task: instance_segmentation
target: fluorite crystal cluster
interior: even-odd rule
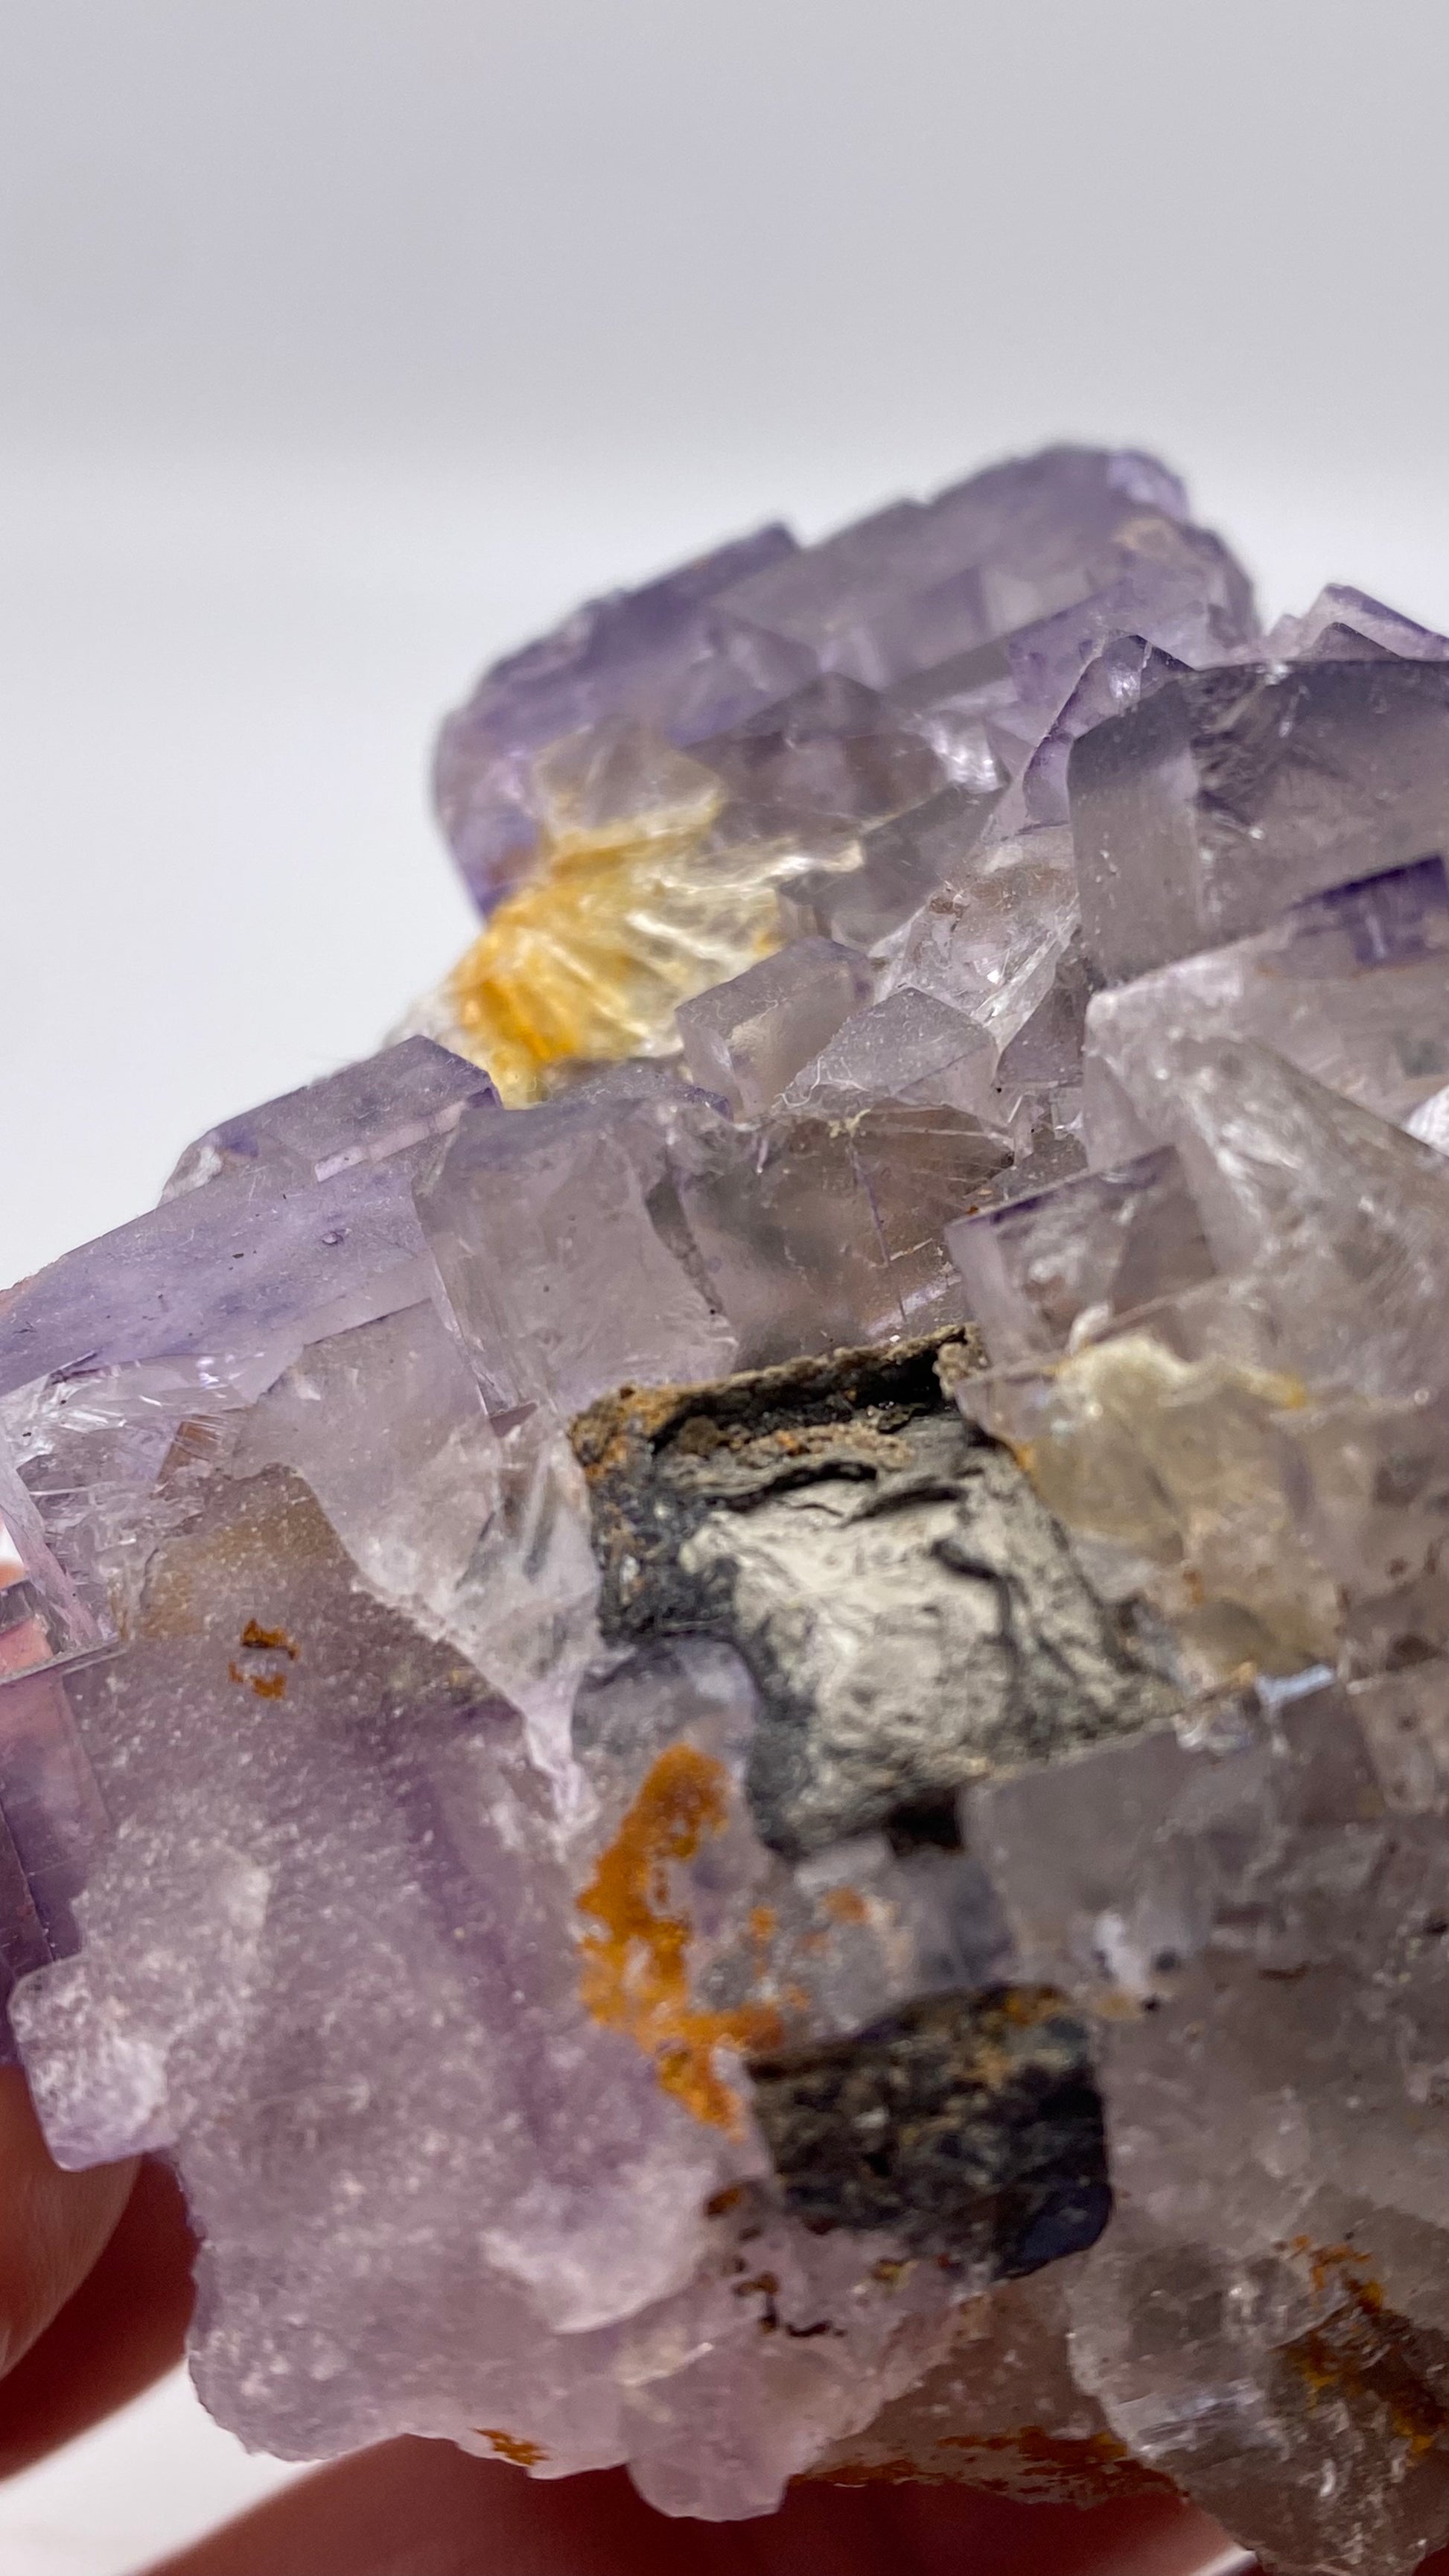
[[[556,2474],[619,2460],[669,2513],[764,2513],[795,2474],[948,2476],[1088,2497],[1128,2481],[1172,2480],[1278,2568],[1395,2576],[1449,2531],[1449,892],[1449,642],[1344,588],[1262,634],[1243,572],[1150,459],[1066,448],[998,468],[804,549],[774,527],[577,616],[488,675],[441,736],[440,809],[486,923],[456,973],[383,1053],[200,1139],[154,1210],[0,1301],[2,1919],[12,2027],[54,2153],[74,2165],[150,2148],[176,2161],[203,2244],[192,2364],[208,2405],[253,2444],[315,2457],[410,2428]]]

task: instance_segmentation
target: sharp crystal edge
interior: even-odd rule
[[[484,919],[471,951],[381,1053],[198,1139],[154,1210],[0,1298],[0,1945],[11,2035],[56,2157],[74,2167],[149,2149],[176,2165],[202,2245],[192,2368],[207,2406],[251,2444],[309,2459],[410,2430],[552,2475],[619,2462],[667,2513],[762,2514],[796,2475],[949,2477],[1059,2497],[1176,2485],[1280,2571],[1401,2576],[1449,2532],[1449,891],[1449,642],[1344,586],[1263,634],[1243,571],[1151,458],[1060,447],[888,509],[809,548],[772,526],[574,617],[488,674],[440,735],[438,808]]]

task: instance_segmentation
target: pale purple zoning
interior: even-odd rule
[[[563,2473],[622,2463],[663,2511],[712,2519],[770,2512],[795,2476],[944,2459],[952,2442],[1153,2467],[1297,2576],[1407,2576],[1449,2531],[1449,640],[1341,584],[1262,634],[1245,574],[1150,457],[1057,446],[802,545],[774,525],[584,609],[486,674],[440,738],[437,801],[482,912],[603,821],[773,893],[747,969],[687,997],[645,1061],[552,1065],[541,1105],[505,1109],[485,1070],[414,1036],[198,1137],[152,1210],[0,1295],[0,2049],[21,2059],[52,2152],[73,2167],[154,2151],[178,2171],[204,2251],[191,2363],[208,2406],[253,2446],[309,2460],[412,2432]],[[1064,2098],[1107,2156],[1063,2219],[968,2245],[960,2195],[997,2224],[1059,2133]],[[1034,2030],[1079,2053],[1021,2108],[1010,2164],[992,2124]],[[915,2155],[958,2215],[931,2240],[871,2197]],[[962,2077],[954,2012],[995,2033]]]
[[[531,761],[548,742],[607,717],[632,715],[719,768],[731,785],[790,805],[869,820],[993,763],[999,747],[974,725],[956,666],[963,656],[986,654],[985,689],[1008,770],[1057,713],[1093,652],[1117,632],[1140,632],[1191,662],[1216,660],[1257,632],[1248,580],[1218,539],[1189,524],[1179,482],[1146,457],[1066,447],[990,469],[923,502],[903,501],[807,548],[773,526],[640,589],[591,603],[538,643],[494,666],[442,728],[435,771],[438,807],[448,839],[480,908],[487,912],[524,875],[539,823]]]
[[[452,1131],[465,1107],[496,1105],[497,1096],[486,1074],[423,1036],[415,1036],[214,1128],[188,1146],[165,1185],[162,1198],[171,1198],[229,1172],[265,1173],[277,1184],[325,1180],[358,1164],[382,1162]]]
[[[7,1293],[0,1305],[0,1394],[46,1377],[60,1384],[142,1362],[202,1367],[221,1356],[269,1368],[276,1353],[301,1348],[315,1321],[360,1322],[380,1297],[397,1304],[414,1295],[425,1250],[406,1173],[369,1163],[310,1187],[278,1188],[267,1171],[231,1175],[180,1196],[62,1259]]]
[[[1449,662],[1449,640],[1351,586],[1330,583],[1301,617],[1280,617],[1263,641],[1269,655],[1290,662],[1325,660],[1363,660],[1382,655],[1431,662]]]
[[[1117,1161],[1159,1133],[1175,1083],[1175,1050],[1187,1034],[1232,1033],[1257,1039],[1328,1086],[1401,1126],[1449,1080],[1449,892],[1443,859],[1434,857],[1291,904],[1268,928],[1227,946],[1200,951],[1093,997],[1086,1010],[1083,1064],[1086,1138],[1094,1164]]]
[[[1264,927],[1287,902],[1449,849],[1449,672],[1442,663],[1384,657],[1201,670],[1167,678],[1134,709],[1095,727],[1073,746],[1067,769],[1085,941],[1105,977],[1118,983],[1175,958]]]

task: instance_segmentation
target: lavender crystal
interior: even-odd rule
[[[1262,635],[1245,575],[1151,458],[1056,447],[804,546],[771,527],[577,615],[485,676],[439,742],[439,810],[485,926],[390,1048],[197,1139],[154,1210],[0,1298],[0,1960],[12,2032],[54,2154],[75,2166],[149,2149],[173,2161],[203,2240],[192,2366],[207,2404],[250,2442],[302,2458],[419,2431],[555,2474],[622,2461],[662,2510],[717,2518],[770,2511],[793,2475],[919,2471],[1092,2497],[1165,2475],[1285,2571],[1404,2576],[1449,2530],[1449,2164],[1445,2152],[1449,1761],[1449,641],[1343,586]]]

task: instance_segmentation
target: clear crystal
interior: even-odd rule
[[[997,1052],[990,1038],[974,1020],[910,986],[904,986],[845,1020],[822,1051],[800,1069],[782,1096],[782,1106],[793,1107],[887,1099],[960,1109],[990,1120],[996,1101]]]
[[[945,1242],[965,1285],[970,1313],[979,1322],[994,1365],[1067,1352],[1079,1330],[1097,1329],[1212,1276],[1215,1268],[1178,1156],[1168,1145],[1114,1169],[1089,1172],[950,1226]]]
[[[720,1096],[736,1116],[760,1116],[870,996],[873,979],[866,961],[856,952],[826,938],[804,938],[741,975],[680,1007],[676,1014],[686,1062],[697,1083]]]

